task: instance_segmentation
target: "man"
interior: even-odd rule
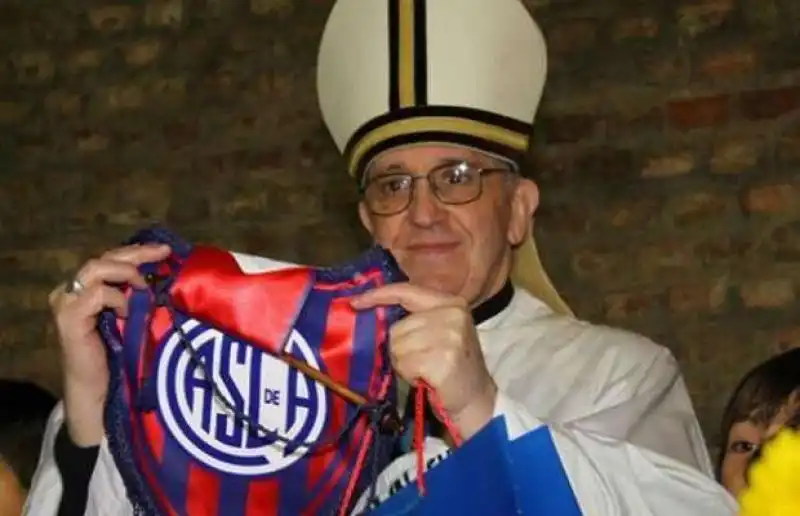
[[[518,165],[528,146],[528,134],[543,88],[546,64],[543,38],[519,0],[338,0],[329,19],[321,45],[318,70],[320,104],[327,125],[362,190],[361,220],[377,242],[390,249],[412,281],[374,291],[352,301],[355,308],[401,303],[411,314],[391,329],[390,346],[394,369],[410,383],[422,378],[433,387],[462,437],[469,438],[495,416],[503,416],[513,436],[547,423],[552,427],[566,469],[585,514],[618,515],[733,514],[732,502],[710,478],[711,468],[686,389],[671,354],[640,336],[584,323],[573,318],[542,270],[530,233],[530,222],[539,201],[536,184],[518,175]],[[128,514],[130,507],[103,438],[102,407],[108,376],[94,321],[103,306],[125,313],[124,299],[106,283],[128,282],[143,286],[135,264],[164,258],[170,251],[157,247],[115,249],[85,265],[69,283],[54,290],[52,301],[65,362],[64,400],[51,419],[37,482],[28,503],[29,514],[54,515],[60,505],[90,515]],[[378,496],[387,497],[394,482],[413,479],[413,456],[403,455],[385,471],[378,484]],[[445,451],[445,436],[426,441],[428,457]]]
[[[549,281],[537,256],[530,225],[540,197],[536,184],[518,174],[546,77],[546,49],[542,35],[520,0],[337,0],[323,34],[318,65],[318,88],[323,116],[363,193],[359,209],[363,224],[378,243],[390,248],[411,281],[364,294],[355,307],[400,303],[412,314],[394,326],[389,339],[395,370],[410,383],[421,378],[433,387],[461,435],[468,439],[494,417],[503,416],[512,437],[549,423],[569,478],[585,514],[621,515],[733,514],[735,505],[711,480],[712,471],[701,433],[676,363],[669,352],[640,336],[575,320]],[[377,486],[382,499],[415,478],[416,457],[410,452],[388,467]],[[448,445],[434,437],[426,442],[427,459],[443,454]]]

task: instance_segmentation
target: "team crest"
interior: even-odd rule
[[[183,333],[173,332],[162,346],[157,371],[159,408],[165,424],[173,436],[190,455],[207,466],[225,473],[254,477],[272,474],[289,467],[309,451],[307,446],[290,443],[317,443],[325,423],[328,393],[324,387],[273,356],[193,319],[183,324]],[[286,349],[319,371],[319,363],[311,346],[296,329],[289,336]],[[186,336],[195,354],[187,353],[181,338]],[[215,385],[221,394],[233,407],[226,406],[215,393]],[[236,414],[248,414],[248,422],[237,419]],[[249,426],[250,421],[258,422],[260,428]],[[271,429],[273,433],[266,433],[261,429]]]

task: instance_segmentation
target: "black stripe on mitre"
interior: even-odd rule
[[[449,106],[417,106],[387,113],[370,120],[356,131],[346,145],[344,154],[347,160],[349,173],[360,180],[365,169],[375,156],[391,148],[420,143],[439,143],[461,145],[519,163],[527,152],[532,124],[494,113],[472,108]]]

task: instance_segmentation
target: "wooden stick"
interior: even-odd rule
[[[339,395],[351,403],[361,406],[367,405],[368,401],[366,398],[345,386],[340,384],[322,372],[313,368],[305,362],[294,357],[286,353],[280,353],[279,358],[308,377],[318,382]],[[382,414],[381,422],[381,426],[387,430],[399,433],[403,431],[403,425],[393,407],[386,413]]]
[[[341,396],[351,403],[361,406],[366,405],[368,402],[365,397],[340,384],[322,372],[313,368],[305,362],[294,357],[286,353],[281,353],[280,358],[292,367],[296,369],[308,377],[320,383]]]

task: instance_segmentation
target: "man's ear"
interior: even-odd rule
[[[532,219],[535,212],[539,204],[539,190],[537,184],[526,178],[520,178],[517,183],[511,202],[511,217],[509,223],[507,237],[509,242],[512,246],[516,246],[520,244],[527,238],[531,231]]]
[[[370,235],[374,237],[374,226],[372,222],[371,215],[368,209],[362,200],[358,205],[359,217],[363,226]]]

